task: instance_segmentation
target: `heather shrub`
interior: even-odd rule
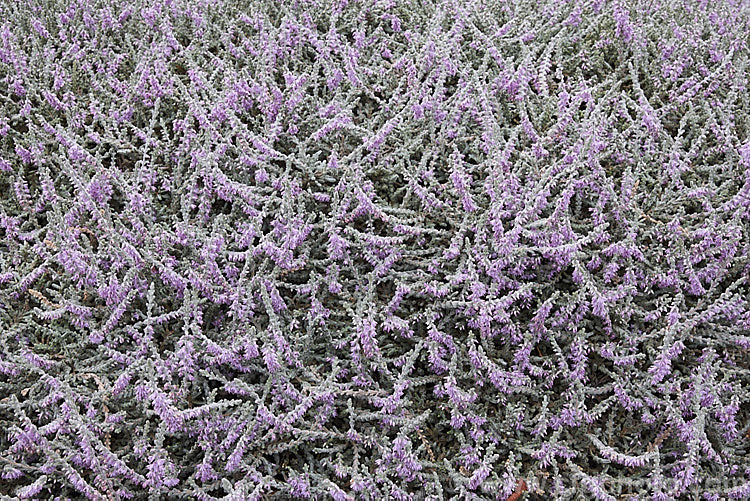
[[[750,496],[750,284],[750,103],[747,90],[750,5],[746,0],[355,1],[97,0],[0,3],[0,430],[0,494],[23,499],[508,499],[515,491],[528,499],[744,499]]]

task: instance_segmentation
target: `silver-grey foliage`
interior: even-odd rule
[[[0,495],[18,498],[159,499],[532,499],[744,499],[749,497],[750,359],[750,106],[747,89],[750,6],[746,0],[340,1],[117,0],[25,1],[0,3],[0,434]]]

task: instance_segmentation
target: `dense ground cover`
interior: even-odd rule
[[[745,499],[750,497],[750,237],[750,99],[748,95],[750,4],[746,1],[319,1],[123,0],[35,1],[0,3],[0,494],[22,498],[155,499],[507,499],[515,492],[541,499]]]

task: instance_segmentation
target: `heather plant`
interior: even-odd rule
[[[750,5],[746,0],[507,0],[338,0],[235,2],[228,0],[24,0],[0,3],[0,430],[0,495],[23,499],[498,499],[747,499],[750,495],[750,102],[748,96]]]

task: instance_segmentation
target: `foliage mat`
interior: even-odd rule
[[[4,499],[331,499],[335,500],[746,499],[750,498],[750,283],[750,2],[746,0],[275,0],[19,0],[0,2],[0,492]]]

